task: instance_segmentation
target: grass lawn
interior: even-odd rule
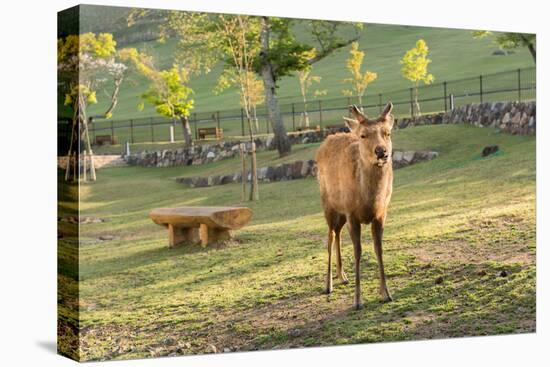
[[[434,150],[440,152],[439,158],[395,171],[394,193],[387,220],[384,245],[386,271],[394,302],[384,304],[379,301],[377,266],[368,230],[363,230],[364,254],[362,263],[363,311],[353,311],[353,253],[347,230],[343,237],[343,263],[351,283],[347,286],[336,283],[333,295],[322,295],[326,263],[326,226],[320,208],[317,180],[311,179],[260,184],[260,202],[240,203],[240,184],[191,189],[174,181],[175,176],[222,173],[238,163],[238,159],[194,167],[153,168],[129,167],[100,169],[97,183],[81,185],[81,215],[107,218],[108,222],[81,225],[81,239],[94,239],[103,235],[115,235],[116,240],[97,243],[87,242],[80,245],[80,318],[83,360],[122,359],[169,355],[390,341],[529,332],[535,331],[535,137],[505,135],[493,129],[482,129],[466,125],[437,125],[404,129],[394,133],[394,150]],[[251,223],[237,232],[229,243],[209,247],[189,246],[167,249],[167,231],[147,218],[151,208],[185,205],[247,205],[255,211]],[[316,145],[295,146],[290,160],[313,156]],[[481,159],[480,151],[488,144],[499,144],[500,153]],[[261,152],[259,162],[276,161],[275,152]],[[75,246],[61,239],[60,253],[69,253]],[[60,287],[60,312],[67,310],[65,291]],[[60,274],[60,281],[74,285],[70,274]]]

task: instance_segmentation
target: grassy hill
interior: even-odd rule
[[[474,40],[468,30],[370,24],[361,32],[360,49],[366,52],[364,65],[370,70],[378,73],[379,77],[368,89],[366,103],[378,103],[377,98],[368,98],[369,94],[385,93],[410,87],[410,83],[401,77],[399,61],[406,50],[411,49],[419,38],[425,39],[430,49],[430,70],[435,77],[435,81],[451,80],[533,66],[533,62],[527,50],[519,49],[513,54],[504,56],[491,55],[497,48],[490,39]],[[210,73],[193,79],[191,85],[195,92],[195,112],[235,109],[239,109],[237,90],[228,90],[216,96],[211,92],[222,69],[220,64]],[[328,90],[328,95],[323,97],[327,99],[343,97],[341,90],[347,87],[341,82],[347,75],[345,61],[349,54],[349,47],[338,51],[314,65],[313,73],[322,77],[321,83],[315,88]],[[119,105],[114,113],[114,120],[154,116],[155,112],[149,105],[141,112],[136,107],[147,84],[141,77],[135,75],[130,77],[121,89]],[[173,40],[169,40],[164,44],[154,41],[136,43],[127,45],[149,52],[157,58],[159,67],[170,67],[178,44]],[[286,77],[280,82],[279,95],[281,104],[300,100],[299,84],[296,77]],[[106,94],[99,93],[100,104],[90,107],[90,114],[100,114],[106,107]],[[305,33],[303,24],[296,27],[299,33]]]
[[[238,166],[238,159],[193,167],[151,168],[133,167],[109,168],[98,171],[98,182],[80,185],[81,215],[107,218],[107,222],[81,225],[79,301],[82,357],[87,360],[140,358],[155,356],[327,345],[531,332],[535,329],[535,137],[505,135],[494,129],[482,129],[466,125],[437,125],[398,130],[394,135],[394,149],[408,150],[430,149],[441,153],[437,159],[396,170],[393,195],[386,226],[384,247],[386,274],[395,300],[389,304],[379,302],[377,266],[368,229],[363,231],[364,254],[362,281],[365,310],[353,311],[353,252],[346,230],[343,239],[343,263],[352,284],[335,286],[333,295],[322,295],[326,265],[326,225],[321,212],[317,180],[308,179],[260,184],[261,201],[244,203],[255,211],[251,223],[235,233],[235,239],[224,245],[207,247],[193,246],[167,248],[167,231],[150,220],[147,212],[156,207],[194,205],[241,205],[239,183],[198,189],[175,183],[176,176],[216,174]],[[313,156],[315,144],[294,150],[296,160]],[[498,143],[501,153],[481,159],[482,147]],[[59,254],[70,254],[76,245],[69,238],[60,240]],[[67,288],[60,288],[60,311],[70,307]],[[61,266],[60,281],[70,285],[75,282]],[[276,151],[263,153],[262,160],[277,162]],[[94,242],[99,236],[116,235],[114,241]]]

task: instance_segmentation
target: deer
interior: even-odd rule
[[[379,269],[379,292],[383,301],[393,301],[387,286],[383,263],[382,240],[387,211],[392,193],[393,177],[391,132],[395,121],[391,112],[394,106],[389,101],[377,119],[369,119],[355,104],[348,107],[353,118],[343,117],[351,132],[334,134],[327,137],[316,152],[317,173],[322,207],[328,227],[327,247],[328,251],[328,266],[325,293],[330,294],[333,289],[332,266],[332,255],[334,246],[336,257],[336,277],[344,284],[350,283],[342,267],[341,248],[341,231],[346,222],[353,246],[355,267],[355,282],[354,305],[356,310],[362,309],[360,278],[360,262],[362,253],[361,236],[361,224],[371,224],[371,232]]]

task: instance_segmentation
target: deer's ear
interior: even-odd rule
[[[350,112],[357,121],[359,123],[364,123],[367,119],[366,115],[364,114],[362,109],[359,109],[356,105],[352,105],[348,107]]]
[[[346,125],[350,130],[350,131],[354,131],[360,124],[358,120],[349,118],[347,117],[343,117],[344,121]]]
[[[386,118],[390,115],[393,109],[393,105],[392,102],[388,102],[381,114],[381,117]]]

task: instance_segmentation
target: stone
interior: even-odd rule
[[[492,145],[490,146],[486,146],[482,151],[481,156],[484,157],[488,156],[497,152],[499,149],[498,145]]]
[[[401,151],[394,151],[393,154],[392,159],[394,162],[399,161],[401,161],[403,158],[403,152]]]
[[[403,161],[407,162],[408,163],[412,162],[414,158],[415,152],[413,151],[406,151],[404,152],[403,153]]]
[[[257,172],[259,182],[260,181],[262,181],[266,179],[267,175],[268,167],[260,167]]]
[[[521,120],[521,112],[519,111],[517,111],[513,116],[511,120],[511,123],[514,124],[519,124]]]

